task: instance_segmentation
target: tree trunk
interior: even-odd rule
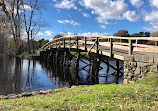
[[[27,39],[28,51],[29,55],[31,53],[30,48],[30,39],[29,30],[27,33]]]

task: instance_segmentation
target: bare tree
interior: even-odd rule
[[[21,26],[22,28],[21,21],[21,14],[23,13],[20,13],[20,7],[22,3],[22,0],[0,0],[1,9],[2,11],[6,16],[9,21],[11,32],[13,36],[15,45],[16,45],[16,50],[17,52],[15,53],[19,53],[18,50],[18,49],[20,45],[18,41],[21,39]]]
[[[39,8],[40,10],[39,0],[25,0],[25,1],[23,0],[22,5],[23,14],[24,16],[23,15],[24,19],[24,24],[25,30],[27,34],[27,40],[28,52],[31,53],[31,48],[30,39],[32,42],[33,36],[34,35],[36,35],[39,31],[41,28],[39,20],[37,16],[38,16]]]
[[[38,17],[40,16],[40,11],[41,5],[39,3],[40,0],[0,0],[0,8],[3,13],[7,18],[9,20],[9,24],[12,35],[14,39],[14,43],[15,43],[17,51],[17,54],[19,54],[19,51],[21,43],[20,43],[23,32],[23,28],[27,35],[27,43],[28,51],[30,54],[31,50],[31,42],[32,44],[34,43],[29,41],[33,41],[38,34],[38,33],[44,26],[44,22],[41,22],[40,19],[42,17]]]

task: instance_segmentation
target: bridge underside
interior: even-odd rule
[[[116,83],[118,83],[118,78],[122,76],[123,76],[123,66],[120,67],[120,63],[121,61],[117,59],[113,59],[113,63],[112,64],[109,62],[111,58],[110,57],[99,54],[94,53],[92,52],[90,53],[87,51],[79,49],[78,50],[74,48],[68,49],[70,48],[52,48],[49,50],[43,51],[40,53],[41,59],[41,61],[46,62],[44,63],[48,66],[53,66],[57,68],[55,69],[58,69],[62,67],[63,75],[66,79],[67,76],[71,80],[73,84],[81,84],[80,81],[81,81],[81,77],[79,77],[79,73],[82,69],[82,71],[89,74],[87,80],[91,84],[98,84],[99,82],[99,72],[104,69],[105,69],[105,67],[101,66],[102,63],[106,64],[106,72],[104,73],[115,76],[116,78]],[[65,73],[67,69],[69,69],[69,73]],[[110,70],[111,68],[113,71],[112,73]]]

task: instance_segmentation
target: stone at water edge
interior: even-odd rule
[[[77,86],[73,85],[75,86],[71,86],[71,89],[78,88],[81,86]]]
[[[41,92],[37,91],[33,91],[32,94],[34,96],[39,94]]]
[[[23,96],[21,97],[25,97],[32,96],[32,93],[28,92],[20,94]]]

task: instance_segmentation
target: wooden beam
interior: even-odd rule
[[[85,37],[84,40],[85,44],[84,42],[85,47],[85,51],[87,51],[87,37]]]
[[[114,39],[110,38],[110,57],[113,57],[113,40]]]
[[[60,38],[59,40],[59,49],[61,47]]]
[[[57,39],[55,43],[56,43],[56,49],[57,47]]]
[[[155,46],[157,46],[157,41],[155,41]]]
[[[132,55],[133,50],[132,41],[133,40],[129,39],[129,55]]]
[[[69,39],[69,49],[71,49],[71,36]]]
[[[79,47],[79,43],[78,40],[79,42],[79,37],[77,36],[76,44],[77,44],[76,48],[78,51]]]
[[[136,38],[136,47],[138,47],[138,40]]]
[[[63,38],[64,48],[65,50],[65,44],[66,46],[65,42],[65,38]]]
[[[86,67],[91,66],[91,64],[87,64],[87,65],[81,68],[81,69],[85,69]]]
[[[103,59],[101,59],[101,61],[108,65],[110,67],[115,70],[116,70],[118,69],[113,66],[108,62]],[[119,71],[121,74],[125,74],[123,72]]]
[[[116,69],[117,67],[116,74],[116,84],[118,84],[119,74],[120,70],[119,65],[119,61],[120,60],[116,59]]]
[[[96,40],[95,45],[96,43],[96,54],[99,54],[99,38],[97,36]]]

